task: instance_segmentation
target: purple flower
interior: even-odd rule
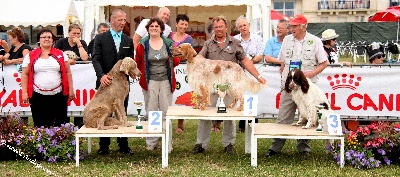
[[[67,157],[69,159],[71,159],[71,156],[68,152]]]
[[[57,140],[55,138],[50,145],[51,147],[56,145],[57,144]]]
[[[76,144],[76,143],[75,139],[74,140],[73,139],[71,143],[74,147]]]
[[[374,160],[374,157],[370,157],[369,160],[370,162],[374,162],[375,158]]]
[[[384,156],[385,154],[386,156],[386,152],[382,149],[378,149],[378,153]]]
[[[346,152],[345,154],[347,158],[347,160],[351,160],[352,158],[351,153],[350,152]]]
[[[20,145],[21,143],[21,141],[20,140],[16,140],[17,145]]]
[[[394,147],[394,143],[392,142],[389,143],[390,147]]]
[[[29,140],[32,140],[34,138],[31,134],[29,137]]]
[[[385,163],[388,165],[392,164],[391,163],[391,162],[388,158],[384,158]]]
[[[45,130],[46,134],[48,134],[50,137],[54,136],[54,132],[50,129],[46,128]]]

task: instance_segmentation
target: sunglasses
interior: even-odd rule
[[[376,56],[378,58],[376,59],[380,59],[384,57],[384,55],[380,55],[380,54]]]
[[[336,38],[335,38],[333,39],[332,40],[332,41],[336,41]]]

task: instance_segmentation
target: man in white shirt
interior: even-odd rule
[[[148,33],[145,27],[149,21],[151,19],[143,19],[137,28],[133,37],[134,48],[135,50],[140,40],[148,34]],[[171,31],[171,27],[170,26],[166,24],[169,20],[170,16],[170,10],[166,7],[161,7],[158,12],[157,15],[157,17],[161,19],[164,22],[165,26],[165,30],[163,31],[163,35],[167,37],[168,37]]]

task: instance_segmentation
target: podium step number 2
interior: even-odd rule
[[[162,115],[162,111],[149,111],[149,118],[148,116],[149,121],[148,132],[162,132],[162,120],[163,122]]]
[[[257,106],[258,100],[258,96],[256,95],[244,95],[244,105],[243,116],[257,116],[257,112],[258,108]]]

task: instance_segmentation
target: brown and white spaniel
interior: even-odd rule
[[[300,116],[298,122],[291,125],[298,126],[305,123],[307,124],[301,128],[308,129],[319,124],[317,124],[318,119],[317,110],[317,106],[323,105],[324,107],[323,109],[331,110],[329,102],[325,94],[316,84],[312,83],[310,79],[306,78],[302,71],[298,69],[292,69],[289,73],[285,85],[285,91],[291,94],[294,101],[297,104]]]

